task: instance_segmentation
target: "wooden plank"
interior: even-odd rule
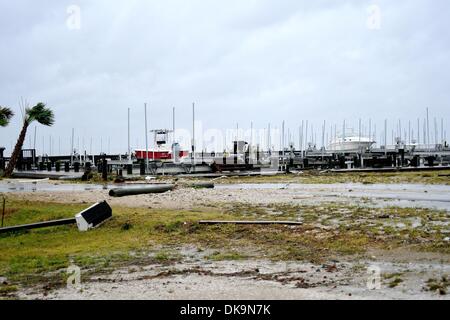
[[[56,220],[41,222],[30,224],[13,226],[0,228],[0,234],[2,233],[13,232],[23,230],[27,230],[40,228],[65,225],[76,224],[76,222],[75,218],[67,218],[69,219],[64,219]]]
[[[203,220],[198,222],[201,224],[211,225],[218,224],[227,224],[248,225],[253,225],[251,224],[258,225],[273,225],[277,224],[284,225],[302,225],[302,222],[294,221],[211,221]]]

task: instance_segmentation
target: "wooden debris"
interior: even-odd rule
[[[276,224],[285,225],[302,225],[302,222],[294,221],[209,221],[203,220],[198,222],[200,223],[198,224],[216,225],[214,224],[227,224],[248,225],[253,225],[251,224],[260,225],[272,225]]]

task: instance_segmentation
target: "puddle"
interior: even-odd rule
[[[112,189],[113,185],[91,184],[68,184],[64,183],[60,184],[50,183],[45,181],[39,182],[27,182],[5,181],[0,181],[0,192],[40,192],[44,191],[53,192],[81,191],[104,190]]]
[[[270,183],[266,184],[242,184],[216,185],[216,189],[221,190],[285,190],[294,196],[294,199],[307,196],[317,198],[317,200],[334,198],[335,199],[345,199],[353,202],[360,200],[371,201],[371,206],[379,207],[388,206],[413,207],[422,207],[438,209],[450,210],[450,185],[444,185],[404,184],[369,184],[369,185],[357,183],[329,184],[324,185],[318,184],[303,184]]]

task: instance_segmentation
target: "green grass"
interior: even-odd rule
[[[18,290],[17,286],[13,285],[8,285],[0,284],[0,297],[7,297],[11,295],[15,295],[13,294]]]
[[[439,293],[441,295],[446,295],[447,293],[448,288],[450,285],[450,281],[447,276],[443,276],[439,279],[436,279],[432,278],[427,281],[426,286],[426,290]]]
[[[394,288],[396,287],[404,281],[401,278],[397,277],[392,280],[392,281],[388,283],[388,287],[390,288]]]
[[[51,281],[55,286],[64,284],[67,276],[64,270],[72,263],[79,265],[85,275],[108,272],[122,266],[172,263],[182,259],[177,249],[184,245],[193,245],[201,249],[211,249],[215,252],[206,258],[214,261],[252,258],[322,262],[332,256],[364,254],[368,248],[389,248],[412,245],[417,249],[449,253],[449,249],[439,232],[430,233],[424,229],[408,229],[400,231],[393,227],[383,225],[377,217],[381,214],[387,214],[395,222],[415,217],[437,221],[449,219],[445,212],[435,210],[391,208],[378,209],[329,203],[313,206],[272,205],[265,207],[235,203],[231,205],[214,206],[187,211],[139,208],[113,207],[113,218],[98,228],[81,234],[75,226],[61,226],[0,235],[0,277],[6,277],[13,286],[29,285]],[[87,206],[79,204],[61,204],[42,202],[17,201],[12,198],[7,203],[8,213],[5,219],[6,225],[12,225],[72,217]],[[255,219],[265,219],[269,217],[284,220],[302,218],[304,225],[291,227],[278,225],[270,226],[240,225],[198,225],[198,220],[230,220],[249,219],[249,213]],[[318,228],[316,224],[331,225],[331,219],[340,219],[342,225],[333,229]],[[383,227],[383,237],[378,233]],[[276,217],[269,215],[277,211]]]

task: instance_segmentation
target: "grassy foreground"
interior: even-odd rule
[[[417,250],[450,253],[445,233],[448,226],[448,216],[447,212],[426,209],[374,208],[332,204],[323,204],[316,206],[301,206],[277,205],[262,207],[238,203],[224,205],[212,204],[208,207],[190,211],[181,211],[139,208],[113,207],[113,218],[97,229],[81,234],[75,226],[64,226],[0,235],[0,276],[8,280],[0,286],[0,296],[8,296],[19,287],[47,283],[54,287],[64,285],[66,278],[65,268],[73,262],[88,273],[95,274],[110,271],[120,266],[159,263],[170,263],[180,258],[177,248],[186,245],[194,245],[199,251],[209,249],[215,251],[207,259],[216,260],[254,258],[309,261],[320,263],[328,259],[347,255],[364,254],[368,248],[387,249],[402,247]],[[85,208],[87,204],[59,204],[9,200],[5,219],[6,225],[12,225],[70,217]],[[304,224],[300,226],[207,226],[196,223],[202,219],[268,219],[275,220],[300,219]],[[416,219],[420,220],[420,226],[413,226]]]

